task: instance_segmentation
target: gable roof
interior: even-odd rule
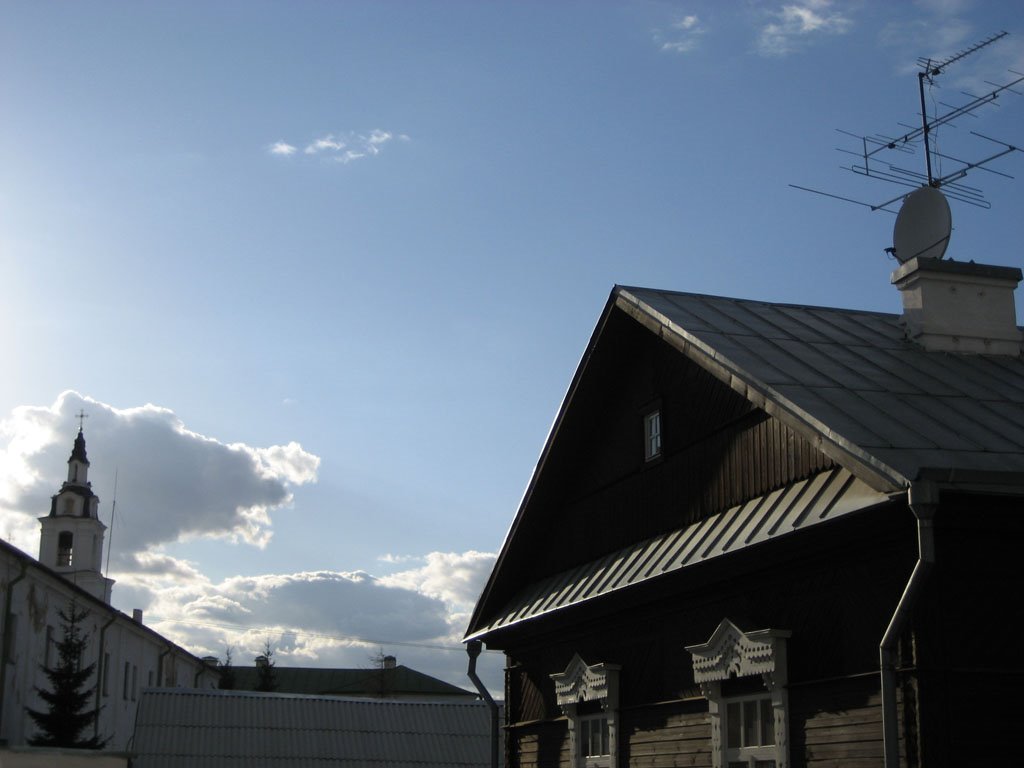
[[[613,292],[613,303],[682,349],[685,354],[744,392],[750,400],[784,421],[814,433],[822,450],[866,479],[873,474],[878,487],[902,488],[924,475],[978,472],[1024,473],[1024,362],[1020,358],[991,355],[968,355],[928,351],[905,339],[899,316],[882,313],[779,304],[619,286]]]
[[[503,597],[493,597],[510,549],[578,387],[612,313],[624,313],[749,401],[805,438],[879,497],[907,489],[913,480],[928,479],[950,484],[1020,492],[1024,485],[1024,360],[1016,357],[928,352],[906,338],[898,315],[884,313],[771,303],[616,285],[572,381],[514,521],[468,627],[467,637],[480,637],[494,628],[603,593],[635,582],[629,574],[598,581],[604,558],[531,585],[516,585],[514,600],[504,584]],[[646,542],[653,547],[683,533],[676,531]],[[609,555],[610,563],[625,555],[629,547]]]
[[[287,768],[313,765],[403,768],[441,766],[452,768],[486,767],[490,765],[490,714],[485,702],[423,702],[313,697],[287,694],[160,688],[142,690],[136,723],[133,764],[139,768],[219,768],[239,766],[250,768]]]
[[[392,668],[372,669],[274,667],[275,692],[315,695],[370,696],[389,698],[416,696],[438,698],[451,696],[473,698],[477,697],[474,693],[403,665],[398,665]],[[235,666],[235,690],[255,690],[259,682],[257,666]]]

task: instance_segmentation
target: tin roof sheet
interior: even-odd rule
[[[438,702],[353,699],[239,691],[150,688],[142,691],[136,721],[133,765],[140,768],[222,768],[229,765],[257,768],[287,768],[303,766],[353,766],[403,768],[434,766],[462,768],[490,766],[490,712],[483,702]]]
[[[803,529],[888,501],[888,495],[876,491],[845,469],[836,468],[751,500],[691,525],[631,545],[601,558],[531,584],[520,593],[484,627],[479,628],[471,637],[484,635],[495,630],[599,597],[737,550]]]
[[[616,287],[617,302],[649,316],[692,346],[694,357],[702,357],[742,381],[782,411],[813,427],[841,448],[867,463],[881,464],[883,473],[894,487],[902,487],[926,470],[1024,472],[1024,361],[1019,357],[972,355],[927,351],[907,339],[896,314],[780,304],[631,287]]]

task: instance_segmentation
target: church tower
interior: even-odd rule
[[[104,577],[101,570],[103,543],[106,527],[98,518],[98,497],[93,493],[88,477],[89,464],[83,431],[80,426],[68,464],[68,475],[59,492],[52,497],[49,515],[40,519],[41,533],[39,561],[109,605],[113,580]]]

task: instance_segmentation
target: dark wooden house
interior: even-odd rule
[[[626,287],[614,288],[570,388],[466,635],[506,654],[506,764],[510,766],[743,766],[747,768],[1020,765],[1024,759],[1015,734],[1024,713],[1024,666],[1012,629],[1024,615],[1018,549],[1024,541],[1024,371],[1013,296],[1021,270],[916,258],[892,274],[905,303],[903,315],[777,304]]]

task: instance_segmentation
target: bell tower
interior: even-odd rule
[[[67,480],[63,483],[59,492],[52,497],[49,515],[41,518],[40,562],[105,602],[110,603],[113,580],[104,577],[101,570],[103,543],[106,527],[98,518],[98,497],[93,493],[88,477],[89,463],[86,452],[86,443],[81,424],[68,463]]]

